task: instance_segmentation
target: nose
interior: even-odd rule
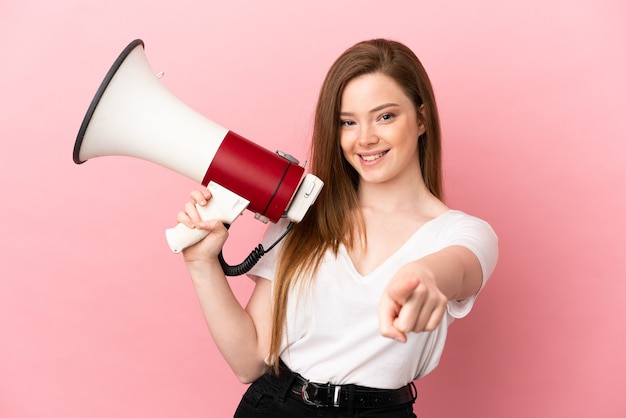
[[[363,123],[360,127],[358,141],[359,145],[366,147],[373,145],[379,142],[379,138],[374,127]]]

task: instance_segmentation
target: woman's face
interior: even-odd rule
[[[411,180],[421,175],[417,146],[418,138],[425,130],[423,123],[418,121],[414,104],[393,79],[381,73],[373,73],[360,76],[350,81],[345,87],[341,102],[340,118],[341,122],[340,143],[344,156],[349,163],[360,175],[360,182],[385,183],[404,179]]]

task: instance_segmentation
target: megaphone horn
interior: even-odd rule
[[[255,213],[258,220],[276,222],[285,215],[292,222],[300,222],[317,197],[323,185],[323,181],[311,174],[303,175],[304,169],[294,158],[283,152],[274,153],[219,125],[196,112],[179,100],[161,84],[159,77],[153,73],[145,56],[143,40],[137,39],[130,43],[117,58],[105,77],[90,105],[82,123],[73,149],[73,159],[76,164],[81,164],[91,158],[105,156],[129,156],[152,162],[181,174],[209,188],[213,195],[208,205],[198,208],[203,219],[218,219],[229,225],[246,209]],[[166,231],[167,241],[172,251],[179,252],[206,236],[206,232],[179,225]],[[239,269],[235,272],[229,275],[243,274]]]

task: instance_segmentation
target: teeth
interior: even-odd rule
[[[363,155],[361,155],[361,157],[364,161],[369,162],[373,161],[381,157],[386,154],[386,151],[378,154],[365,156]]]

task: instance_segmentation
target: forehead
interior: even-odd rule
[[[355,109],[373,107],[385,103],[392,103],[400,105],[412,105],[411,101],[402,88],[394,79],[382,73],[379,72],[375,73],[365,74],[352,79],[345,87],[341,99],[341,109],[349,111],[351,110],[346,108],[353,108]]]

